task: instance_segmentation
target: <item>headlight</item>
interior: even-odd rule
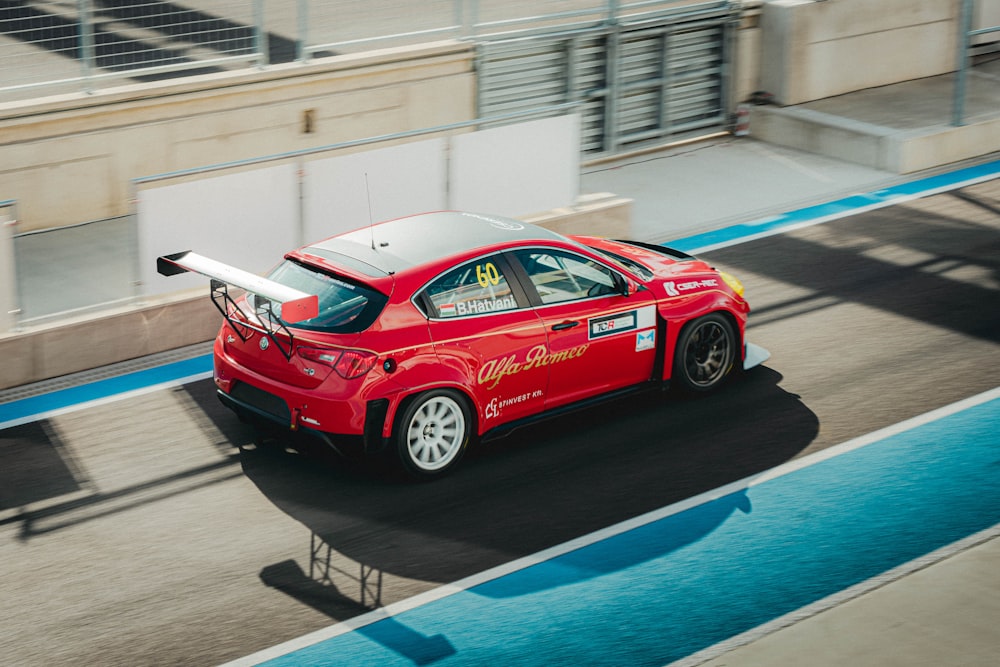
[[[723,271],[719,271],[719,275],[724,282],[737,294],[742,298],[744,295],[744,287],[741,281],[729,273]]]

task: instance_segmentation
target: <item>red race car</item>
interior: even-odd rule
[[[595,400],[666,383],[689,392],[707,392],[720,386],[735,366],[754,367],[768,358],[766,351],[743,341],[749,308],[740,281],[689,255],[657,245],[560,234],[512,219],[461,212],[433,212],[380,223],[291,251],[265,279],[187,251],[158,258],[158,271],[166,276],[190,270],[211,277],[212,299],[226,319],[214,343],[215,379],[221,401],[245,419],[273,421],[290,429],[311,432],[335,448],[354,441],[367,452],[394,451],[403,468],[414,477],[434,477],[452,469],[474,437],[501,432],[538,417],[584,406]]]

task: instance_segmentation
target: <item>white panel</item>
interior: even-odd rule
[[[515,217],[533,214],[571,205],[575,202],[579,192],[580,154],[580,115],[573,114],[500,127],[453,137],[450,168],[451,184],[451,209],[497,214]]]
[[[169,185],[147,185],[140,191],[138,204],[139,272],[144,294],[153,295],[205,285],[207,293],[208,278],[191,274],[166,277],[156,273],[156,258],[161,255],[190,250],[259,275],[279,262],[284,253],[298,246],[298,192],[294,165],[282,165],[240,173]]]
[[[368,225],[370,221],[376,222],[424,212],[440,210],[446,207],[446,139],[438,138],[372,150],[360,153],[312,161],[305,164],[304,209],[305,215],[304,244],[312,243],[340,233],[354,230]],[[368,192],[370,190],[371,212],[370,217]]]

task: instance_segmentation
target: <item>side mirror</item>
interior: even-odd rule
[[[639,290],[639,286],[635,281],[630,278],[616,274],[616,279],[619,284],[619,290],[622,295],[627,298]]]

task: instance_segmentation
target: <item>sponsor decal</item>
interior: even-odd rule
[[[638,326],[637,319],[637,312],[633,310],[628,312],[605,316],[588,320],[588,338],[592,340],[602,337],[635,330]]]
[[[514,309],[518,306],[513,296],[509,296],[493,299],[484,299],[456,303],[456,315],[460,315],[479,314]]]
[[[509,296],[491,299],[482,299],[456,303],[442,304],[438,307],[439,314],[443,318],[487,313],[517,309],[517,304],[513,295]]]
[[[530,400],[542,397],[545,393],[539,389],[532,392],[527,392],[511,397],[503,399],[496,397],[492,398],[485,408],[484,415],[486,419],[497,419],[502,413],[504,408]]]
[[[477,281],[479,285],[485,289],[491,285],[496,286],[499,284],[501,278],[498,270],[493,262],[489,262],[484,265],[477,265],[476,269]]]
[[[636,332],[636,344],[635,348],[636,352],[647,350],[655,348],[655,329],[650,329],[648,330]]]
[[[550,352],[545,344],[539,344],[529,350],[523,361],[518,361],[515,355],[497,359],[491,359],[484,363],[479,372],[477,379],[479,384],[484,385],[490,390],[494,389],[504,377],[513,375],[534,368],[562,362],[581,357],[587,351],[589,344],[581,345],[554,353]]]
[[[718,287],[718,280],[714,278],[708,278],[706,279],[682,282],[670,281],[664,283],[664,288],[669,296],[680,296],[682,293],[701,289]]]
[[[481,220],[487,222],[497,229],[508,231],[518,231],[524,229],[524,225],[514,221],[501,220],[478,214],[465,212],[463,215]]]

